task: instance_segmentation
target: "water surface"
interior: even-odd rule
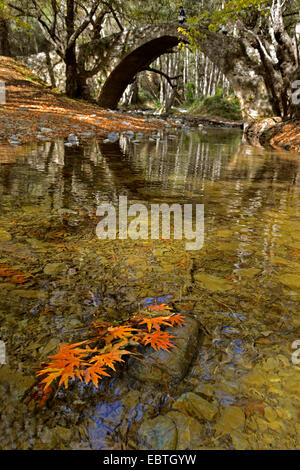
[[[143,420],[168,415],[175,399],[185,392],[196,393],[214,405],[218,412],[212,421],[199,420],[201,427],[189,443],[178,435],[177,448],[293,449],[299,447],[300,415],[300,367],[292,363],[292,343],[300,337],[299,303],[300,297],[300,162],[298,154],[262,150],[244,145],[239,130],[209,130],[181,132],[171,130],[165,134],[128,139],[125,135],[115,144],[93,141],[88,145],[69,148],[61,141],[14,148],[2,145],[0,152],[0,336],[6,345],[7,365],[0,366],[1,408],[1,448],[75,448],[120,449],[141,448],[138,431]],[[205,339],[184,382],[168,396],[166,391],[141,393],[138,385],[128,390],[125,378],[102,386],[96,391],[89,387],[91,396],[85,401],[86,390],[80,385],[71,386],[70,391],[62,391],[38,413],[32,402],[24,399],[40,362],[56,352],[59,343],[80,340],[82,331],[98,317],[118,322],[126,319],[147,299],[166,295],[177,309],[194,316],[202,323]],[[205,204],[205,244],[200,251],[186,251],[184,240],[99,240],[96,235],[96,208],[102,201],[117,204],[120,195],[127,195],[129,204],[139,202],[149,207],[151,203]]]

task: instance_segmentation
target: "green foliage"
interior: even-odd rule
[[[218,88],[216,94],[210,97],[206,97],[202,100],[198,101],[195,101],[189,109],[189,111],[193,114],[222,117],[227,119],[236,120],[242,120],[242,115],[240,105],[237,98],[233,94],[228,97],[223,97],[223,90],[220,88]]]
[[[243,19],[248,13],[252,11],[257,10],[262,14],[266,13],[266,8],[270,5],[270,0],[230,0],[223,5],[225,6],[221,9],[216,9],[213,13],[211,17],[211,23],[209,27],[210,30],[215,31],[219,29],[222,24],[233,23],[239,19]]]
[[[8,1],[0,0],[0,18],[6,20],[13,20],[16,26],[22,30],[28,31],[32,29],[32,24],[29,23],[27,18],[23,18],[18,15],[14,14],[14,13],[9,6],[9,2]]]
[[[219,30],[222,25],[234,24],[238,20],[245,21],[254,12],[258,12],[261,16],[269,13],[270,0],[238,0],[220,1],[216,0],[209,3],[208,8],[204,9],[200,8],[196,14],[187,16],[187,24],[190,31],[187,31],[182,28],[178,28],[179,32],[189,40],[191,49],[200,48],[199,41],[201,38],[199,27],[207,28],[211,31],[215,32]],[[204,34],[202,39],[206,39]]]

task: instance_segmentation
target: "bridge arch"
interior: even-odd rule
[[[98,100],[99,106],[112,109],[116,109],[125,89],[133,80],[136,74],[148,67],[153,61],[176,46],[180,41],[178,30],[178,24],[170,23],[149,25],[129,31],[125,31],[112,36],[112,41],[108,41],[108,54],[110,58],[107,69],[108,75],[102,86]],[[259,59],[254,51],[239,38],[224,35],[199,28],[199,43],[201,50],[219,69],[228,79],[232,88],[240,102],[243,115],[246,120],[256,118],[261,115],[267,115],[272,113],[265,84],[263,78],[259,72],[260,68]]]
[[[119,63],[113,70],[103,85],[99,98],[98,103],[101,107],[113,109],[116,109],[119,102],[126,88],[134,79],[137,73],[143,70],[160,56],[179,44],[179,39],[175,36],[165,35],[158,38],[153,39],[138,47],[132,51],[124,58]]]

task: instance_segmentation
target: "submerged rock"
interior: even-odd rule
[[[189,392],[190,393],[185,393],[176,401],[173,408],[187,413],[191,416],[195,416],[199,419],[203,419],[212,421],[218,410],[216,406],[212,403],[204,399],[195,393]]]
[[[140,439],[142,444],[141,449],[145,449],[152,450],[150,449],[161,450],[172,450],[176,449],[177,439],[177,430],[173,420],[172,420],[166,416],[158,416],[158,417],[144,421],[141,426],[138,433]]]
[[[65,263],[48,263],[44,268],[44,274],[48,275],[55,276],[61,273],[67,269],[67,267]]]
[[[245,415],[243,411],[240,407],[234,406],[230,406],[227,408],[225,408],[216,426],[216,432],[219,434],[230,433],[235,430],[243,430],[245,423]]]
[[[10,241],[12,237],[11,238],[11,234],[3,229],[0,229],[0,242],[3,242]]]
[[[200,437],[203,431],[203,425],[193,417],[186,416],[185,414],[176,411],[172,411],[167,413],[166,417],[172,420],[176,426],[177,432],[177,439],[176,450],[186,450],[198,448],[201,441]]]
[[[199,324],[193,317],[186,317],[186,321],[183,327],[169,328],[166,330],[172,335],[176,337],[172,339],[177,348],[171,348],[169,352],[161,350],[156,352],[152,348],[148,348],[143,356],[143,360],[130,359],[128,366],[128,375],[133,378],[142,382],[148,382],[162,384],[165,379],[168,384],[178,383],[184,378],[188,370],[193,357],[198,348],[199,341],[202,337],[200,330]]]
[[[193,275],[195,276],[194,277],[195,281],[202,283],[201,284],[204,288],[213,292],[218,291],[225,291],[230,290],[234,288],[233,284],[229,281],[212,275],[207,274],[203,272],[198,272]]]
[[[0,369],[0,384],[10,387],[11,395],[15,398],[20,398],[34,385],[35,381],[35,377],[26,376],[16,370],[11,368],[7,365],[2,365]]]
[[[20,297],[28,299],[42,299],[46,297],[46,293],[40,290],[28,289],[16,289],[12,291],[12,295],[20,296]]]

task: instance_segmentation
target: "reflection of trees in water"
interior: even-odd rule
[[[298,160],[291,154],[273,153],[240,144],[235,134],[223,141],[216,135],[213,144],[210,137],[189,137],[183,134],[178,139],[153,142],[147,141],[136,145],[125,139],[121,139],[121,144],[103,144],[95,141],[83,147],[66,147],[63,141],[42,144],[27,149],[27,156],[11,164],[1,164],[0,169],[0,195],[9,197],[11,207],[19,208],[23,205],[41,204],[50,210],[80,208],[91,215],[95,215],[97,206],[103,201],[112,201],[117,204],[119,195],[127,195],[129,200],[193,203],[205,203],[206,230],[212,234],[220,228],[240,228],[245,237],[233,235],[237,243],[235,249],[235,269],[248,263],[249,250],[254,249],[263,256],[263,265],[267,273],[270,256],[278,251],[276,247],[285,220],[279,215],[287,215],[289,220],[292,207],[296,218],[299,214],[300,173]],[[1,203],[5,204],[8,198],[2,197]]]
[[[146,200],[172,198],[186,200],[197,200],[206,204],[212,216],[216,205],[224,207],[224,214],[231,214],[239,210],[241,214],[256,215],[261,207],[274,206],[274,196],[277,203],[284,204],[285,199],[291,202],[286,193],[292,194],[299,183],[299,166],[296,159],[288,159],[276,154],[241,145],[237,134],[197,135],[190,137],[182,133],[176,140],[150,141],[136,145],[123,137],[120,144],[105,144],[94,141],[83,147],[66,147],[63,141],[42,144],[29,150],[25,166],[23,158],[20,164],[2,165],[0,173],[1,192],[19,197],[33,199],[49,198],[50,207],[62,207],[71,208],[86,205],[86,209],[94,210],[97,205],[104,200],[117,201],[119,194],[125,194],[130,199]]]
[[[240,144],[234,138],[221,145],[213,144],[209,141],[197,141],[190,138],[187,142],[182,135],[178,141],[172,141],[168,144],[150,143],[145,144],[142,149],[138,149],[127,142],[125,147],[129,166],[136,167],[142,166],[147,184],[160,181],[161,187],[167,189],[171,195],[181,193],[182,199],[205,203],[206,223],[211,229],[241,227],[243,236],[232,235],[238,242],[235,252],[236,258],[235,267],[239,268],[249,261],[249,251],[255,247],[263,256],[263,267],[268,273],[269,259],[275,253],[283,222],[276,214],[288,214],[291,207],[299,208],[300,173],[298,160],[286,154],[273,153]],[[265,214],[266,211],[274,212],[274,216]]]
[[[273,153],[240,144],[235,135],[223,141],[216,136],[214,143],[204,137],[188,137],[183,134],[176,140],[169,140],[164,143],[147,141],[136,145],[122,138],[121,144],[103,144],[95,141],[83,147],[66,147],[63,141],[42,144],[27,149],[27,156],[13,163],[0,165],[0,210],[7,202],[12,209],[28,205],[40,204],[54,213],[60,208],[75,209],[80,208],[94,217],[98,205],[105,201],[112,201],[117,205],[119,195],[127,195],[129,200],[157,202],[205,203],[206,245],[219,252],[225,251],[224,242],[230,245],[227,249],[233,257],[233,272],[245,266],[258,266],[268,274],[271,268],[272,256],[278,255],[278,247],[285,222],[293,220],[299,231],[300,209],[299,203],[300,179],[299,162],[293,154]],[[225,228],[231,230],[233,234],[225,239],[215,237],[216,232]],[[78,221],[71,217],[64,222],[69,225],[84,222],[83,230],[87,230],[86,219]]]

